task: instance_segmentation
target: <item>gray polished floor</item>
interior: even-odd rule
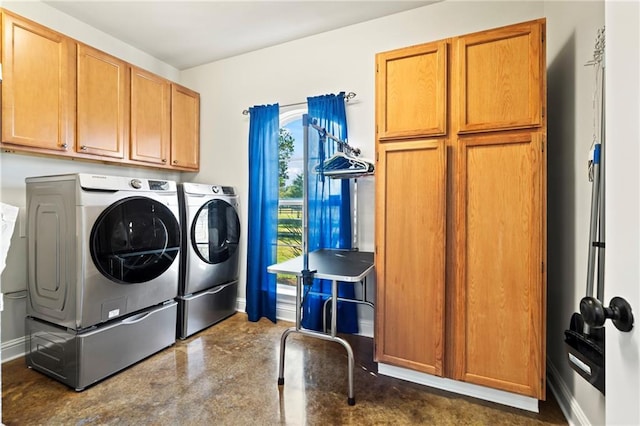
[[[280,334],[292,324],[284,322],[273,323],[264,319],[256,323],[248,322],[245,314],[239,313],[230,318],[171,347],[79,393],[54,380],[27,368],[23,358],[2,365],[2,420],[7,425],[203,425],[351,424],[356,425],[416,424],[433,425],[519,425],[568,424],[552,395],[547,391],[548,400],[540,403],[540,414],[535,414],[420,386],[400,380],[378,375],[372,354],[372,339],[349,335],[355,354],[355,407],[347,404],[347,359],[345,349],[338,344],[294,334],[289,337],[287,345],[284,387],[277,387]]]

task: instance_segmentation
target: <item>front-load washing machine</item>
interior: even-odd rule
[[[240,223],[238,214],[239,202],[234,187],[202,184],[198,183],[180,183],[178,189],[182,229],[183,229],[178,304],[178,319],[177,336],[183,339],[226,318],[236,312],[239,265],[239,255]]]
[[[168,180],[118,177],[93,174],[66,175],[26,178],[28,250],[27,364],[79,390],[142,359],[175,342],[175,327],[177,316],[177,304],[174,300],[178,293],[180,240],[179,211],[176,183]]]

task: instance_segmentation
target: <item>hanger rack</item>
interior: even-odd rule
[[[327,138],[333,141],[337,144],[337,150],[330,158],[323,161],[314,168],[314,171],[324,177],[329,177],[333,179],[352,179],[366,176],[374,174],[375,166],[370,162],[359,157],[361,153],[361,149],[353,147],[346,142],[330,134],[323,128],[316,124],[314,119],[308,118],[309,121],[308,126],[317,130],[320,139],[319,142],[322,146],[325,143]]]
[[[339,343],[347,350],[348,368],[348,405],[354,405],[355,401],[353,385],[354,365],[353,351],[349,343],[337,335],[337,321],[338,301],[355,303],[367,305],[373,308],[373,303],[366,300],[366,276],[372,272],[374,267],[374,253],[350,249],[319,249],[309,253],[308,241],[309,203],[308,185],[309,181],[309,134],[313,128],[319,133],[320,164],[314,168],[322,180],[328,177],[345,179],[355,177],[353,170],[355,164],[347,161],[340,164],[334,163],[331,170],[327,169],[324,159],[324,145],[328,138],[338,144],[338,152],[331,158],[335,163],[340,158],[347,158],[367,163],[355,158],[360,154],[360,150],[328,133],[307,114],[303,114],[304,137],[303,150],[304,161],[303,170],[303,224],[302,241],[303,251],[302,255],[284,262],[269,266],[266,270],[271,273],[287,273],[296,275],[296,325],[284,331],[281,337],[278,385],[284,385],[284,358],[287,335],[295,332],[308,336]],[[314,278],[331,280],[331,293],[324,305],[323,316],[329,303],[331,307],[331,329],[330,333],[306,329],[302,327],[302,317],[303,295],[309,294]],[[354,299],[338,297],[338,282],[359,283],[363,284],[363,299]],[[357,171],[361,174],[373,175],[373,164],[370,169],[367,165],[367,172]],[[313,269],[310,271],[310,259]],[[326,325],[324,316],[322,323]]]

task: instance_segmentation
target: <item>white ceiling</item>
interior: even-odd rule
[[[185,1],[150,0],[142,1],[53,0],[44,2],[50,6],[145,52],[178,69],[185,69],[206,63],[384,16],[434,3],[434,1],[385,1],[381,0],[331,1],[268,1],[221,1],[217,0]]]

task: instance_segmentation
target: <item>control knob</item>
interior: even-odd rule
[[[141,189],[142,187],[142,182],[138,179],[133,179],[130,181],[130,185],[134,188],[137,189]]]

